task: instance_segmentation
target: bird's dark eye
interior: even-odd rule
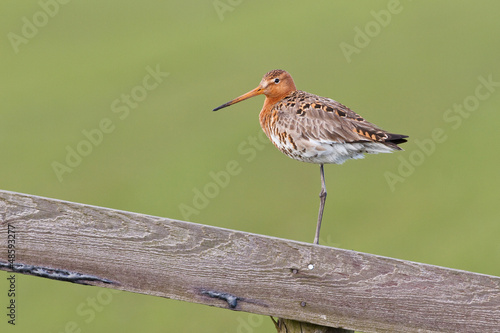
[[[277,84],[281,81],[277,78],[275,78],[274,81],[275,84]]]

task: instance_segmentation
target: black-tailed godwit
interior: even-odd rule
[[[293,159],[305,162],[320,164],[321,181],[320,204],[314,243],[318,245],[320,230],[327,193],[324,175],[324,164],[341,164],[347,160],[363,158],[365,153],[373,154],[382,153],[388,153],[402,149],[397,145],[405,142],[408,136],[390,133],[367,121],[359,115],[337,101],[298,90],[290,74],[283,70],[273,70],[264,75],[259,85],[254,89],[214,109],[215,111],[255,96],[264,94],[266,98],[259,116],[261,126],[268,137],[279,150]]]

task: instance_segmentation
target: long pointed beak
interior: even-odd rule
[[[264,89],[259,85],[259,86],[252,90],[228,102],[212,110],[216,111],[229,106],[247,99],[264,93]]]

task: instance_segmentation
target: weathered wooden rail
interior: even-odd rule
[[[4,191],[0,191],[0,269],[146,294],[283,318],[330,327],[338,327],[367,332],[500,332],[500,278],[367,254],[158,217]],[[15,227],[17,237],[15,265],[8,264],[6,229]]]

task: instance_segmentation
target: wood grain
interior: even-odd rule
[[[7,223],[16,228],[16,263],[66,270],[114,281],[109,284],[90,280],[86,283],[112,288],[300,321],[367,332],[500,332],[500,278],[367,254],[169,219],[4,191],[0,191],[0,261],[7,262],[6,240]]]

